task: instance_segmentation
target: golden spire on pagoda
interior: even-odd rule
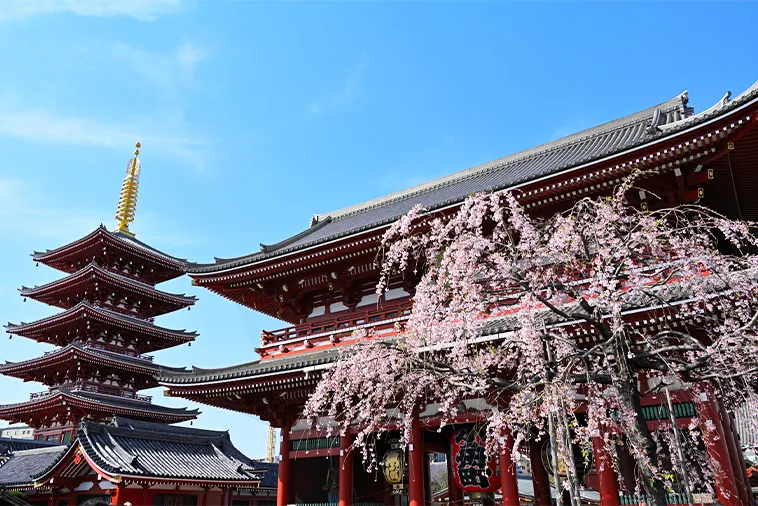
[[[139,187],[140,165],[140,161],[138,157],[141,145],[138,141],[135,146],[134,158],[130,159],[127,165],[126,175],[123,181],[117,211],[115,216],[118,223],[118,228],[113,232],[120,232],[132,236],[136,235],[129,231],[129,224],[134,221]]]

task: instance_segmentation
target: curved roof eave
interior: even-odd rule
[[[554,170],[507,182],[502,188],[515,187],[549,177],[637,149],[652,142],[661,141],[670,136],[701,125],[758,97],[758,81],[735,99],[695,115],[688,115],[686,91],[661,104],[566,137],[517,153],[402,191],[322,215],[316,215],[311,227],[277,244],[251,254],[227,259],[218,258],[216,262],[208,264],[188,263],[187,273],[199,278],[261,262],[268,259],[308,249],[352,235],[380,228],[394,221],[404,213],[389,215],[366,224],[309,241],[303,240],[323,228],[318,220],[328,219],[333,224],[382,207],[472,177],[517,161],[540,157],[557,149],[574,146],[583,139],[593,140],[604,132],[608,134],[625,125],[634,125],[645,129],[647,133],[638,141],[624,146],[615,152],[594,152],[595,156],[554,168]],[[656,127],[649,132],[655,111],[671,112],[677,110],[682,112],[682,118]],[[434,209],[450,206],[462,200],[456,197],[427,207]],[[277,245],[283,245],[283,249],[271,250]]]

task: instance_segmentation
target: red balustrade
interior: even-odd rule
[[[306,323],[273,331],[261,331],[261,342],[263,346],[294,339],[303,338],[324,333],[335,333],[346,332],[359,327],[367,327],[377,329],[392,326],[399,320],[405,320],[410,316],[411,310],[410,304],[403,304],[385,308],[351,313],[335,318]]]

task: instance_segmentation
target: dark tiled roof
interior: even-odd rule
[[[187,428],[154,427],[159,424],[120,420],[117,425],[104,425],[83,421],[77,432],[78,441],[89,458],[104,471],[113,475],[176,479],[248,482],[253,486],[261,479],[261,473],[257,471],[256,463],[245,456],[234,446],[226,432],[206,431]]]
[[[0,462],[0,487],[6,487],[28,485],[32,485],[35,477],[51,467],[67,450],[67,445],[57,445],[18,451],[14,452],[12,456],[4,462]]]
[[[683,93],[661,104],[581,132],[393,194],[329,213],[315,216],[311,227],[275,245],[262,247],[262,251],[233,259],[218,259],[212,264],[188,264],[188,273],[199,275],[258,262],[268,258],[389,224],[408,212],[415,205],[420,203],[431,210],[460,202],[472,193],[504,189],[623,152],[704,122],[755,99],[758,94],[758,82],[733,101],[722,102],[713,108],[693,116],[691,108],[687,107],[687,92]]]
[[[259,461],[255,460],[253,464],[255,468],[264,472],[263,478],[260,484],[260,488],[267,488],[276,489],[278,486],[278,463],[274,463]]]
[[[274,358],[261,361],[255,361],[239,365],[215,369],[204,369],[193,367],[191,372],[167,374],[158,379],[161,384],[173,384],[178,383],[182,384],[199,383],[207,381],[216,381],[240,379],[272,373],[284,373],[290,371],[295,371],[303,368],[330,363],[338,356],[338,348],[330,348],[309,353],[301,353],[290,357]]]
[[[26,439],[7,437],[0,437],[0,456],[6,454],[17,451],[38,448],[56,446],[60,446],[61,443],[48,441],[40,441],[32,439]]]

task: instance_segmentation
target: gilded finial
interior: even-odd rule
[[[118,221],[118,226],[115,232],[123,233],[133,237],[135,235],[128,228],[130,223],[134,221],[139,187],[139,178],[141,170],[140,161],[138,157],[141,145],[138,141],[135,145],[134,158],[130,159],[127,165],[126,175],[123,181],[115,219]]]

